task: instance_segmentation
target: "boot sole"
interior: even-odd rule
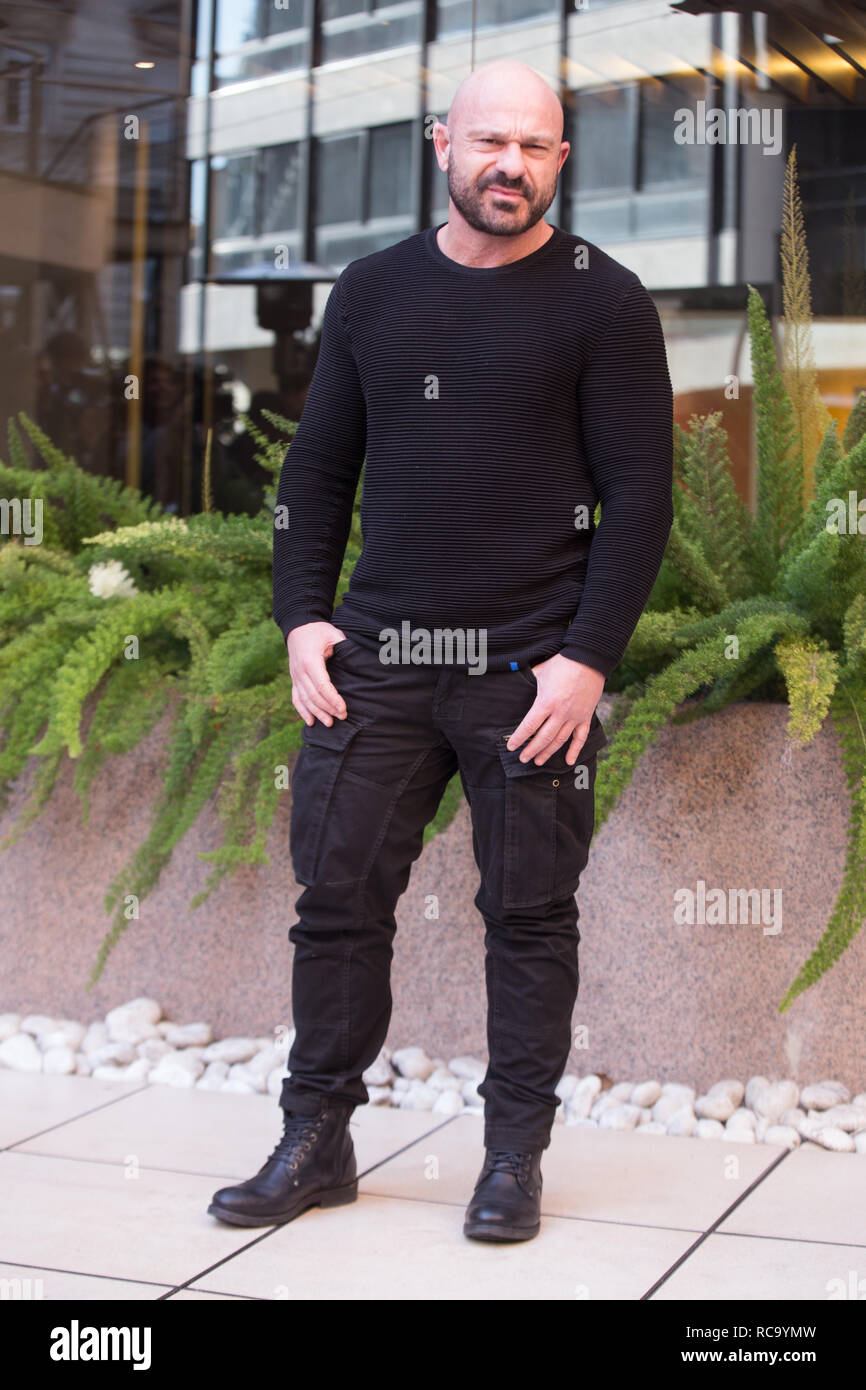
[[[358,1183],[356,1179],[352,1184],[308,1194],[290,1208],[282,1212],[267,1214],[257,1214],[234,1211],[212,1202],[207,1209],[208,1213],[228,1224],[246,1227],[257,1227],[286,1224],[317,1204],[323,1208],[353,1203],[358,1197]]]
[[[465,1223],[463,1229],[464,1235],[470,1238],[491,1242],[507,1243],[531,1239],[539,1234],[541,1221],[533,1227],[494,1226],[483,1223]]]

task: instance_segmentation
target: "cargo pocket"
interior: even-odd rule
[[[330,727],[318,720],[311,726],[305,724],[302,733],[302,745],[295,762],[291,778],[290,851],[294,874],[298,882],[309,886],[313,884],[319,869],[322,842],[336,787],[351,741],[373,719],[348,716],[342,720],[335,719]]]
[[[597,754],[608,742],[602,723],[594,712],[587,738],[573,767],[565,761],[568,741],[542,765],[520,761],[521,747],[510,751],[505,745],[513,729],[501,729],[498,734],[499,753],[506,778],[504,816],[502,903],[505,908],[532,907],[557,900],[575,891],[587,858],[594,820],[594,788]],[[587,787],[575,787],[575,769],[583,763],[589,772]]]

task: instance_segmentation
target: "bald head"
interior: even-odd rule
[[[461,81],[451,102],[446,123],[437,122],[432,135],[438,163],[447,174],[452,220],[465,232],[469,228],[488,237],[522,237],[539,222],[555,196],[559,171],[570,149],[563,140],[564,112],[557,94],[537,71],[519,60],[503,59],[481,66]]]
[[[554,91],[538,72],[520,60],[502,59],[486,64],[472,72],[460,82],[450,105],[446,123],[452,140],[457,132],[479,117],[483,120],[489,111],[506,107],[525,114],[527,120],[541,122],[550,135],[561,141],[564,124],[563,108]]]

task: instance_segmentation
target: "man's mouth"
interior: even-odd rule
[[[505,196],[518,198],[524,196],[520,190],[508,189],[503,188],[495,186],[488,186],[488,190],[498,196]]]

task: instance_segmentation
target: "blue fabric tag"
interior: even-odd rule
[[[518,663],[515,661],[511,661],[510,663],[510,667],[513,671],[518,669]]]

